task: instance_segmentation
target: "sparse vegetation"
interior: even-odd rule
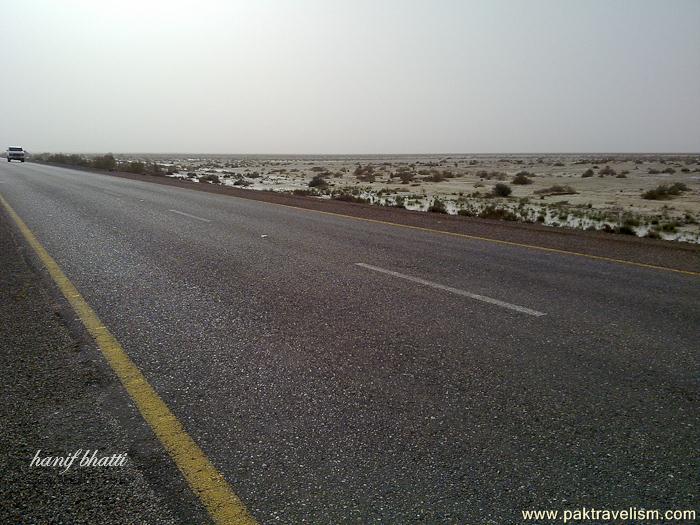
[[[483,208],[477,215],[478,217],[483,218],[500,220],[513,221],[517,221],[518,219],[517,215],[510,210],[505,208],[490,205]]]
[[[530,178],[532,174],[526,171],[522,171],[517,173],[513,179],[511,184],[521,185],[525,185],[532,184],[533,180]]]
[[[293,196],[294,195],[303,196],[317,196],[318,192],[312,189],[296,189],[292,191]]]
[[[534,193],[542,196],[553,195],[563,195],[576,194],[578,193],[575,189],[570,186],[566,185],[553,185],[553,186],[546,188],[535,190]]]
[[[144,162],[138,161],[131,161],[129,162],[119,164],[119,170],[122,171],[137,174],[146,174],[146,166]]]
[[[222,183],[218,175],[214,174],[207,174],[199,176],[199,180],[201,182],[206,182],[218,184]]]
[[[437,170],[431,170],[429,176],[424,178],[425,181],[430,182],[441,182],[445,180],[454,176],[450,170],[444,170],[441,172]],[[426,171],[425,169],[421,171]]]
[[[670,233],[676,232],[678,224],[677,222],[671,221],[672,222],[668,222],[661,225],[661,231],[667,232]]]
[[[477,176],[485,180],[497,180],[502,181],[506,180],[507,176],[506,172],[497,171],[493,171],[489,172],[485,170],[481,170],[476,172]]]
[[[116,160],[112,154],[109,153],[101,156],[97,156],[92,159],[92,167],[97,169],[101,169],[111,171],[115,170],[117,165]]]
[[[444,202],[440,198],[435,197],[432,201],[430,206],[428,208],[428,212],[447,214],[447,209]]]
[[[311,188],[320,188],[322,189],[328,187],[328,183],[324,177],[325,176],[318,174],[320,175],[315,175],[307,185]]]
[[[662,184],[653,189],[647,191],[642,194],[642,199],[653,200],[667,200],[681,194],[689,189],[685,183],[677,182],[670,185]]]
[[[410,171],[399,171],[398,175],[402,183],[403,184],[407,184],[410,182],[412,182],[415,176],[415,173]]]
[[[243,187],[255,184],[258,190],[279,191],[356,203],[366,203],[390,207],[429,210],[434,213],[458,213],[463,216],[479,217],[566,226],[615,233],[694,242],[700,242],[700,212],[695,197],[699,194],[696,178],[688,177],[681,182],[661,178],[681,173],[700,174],[700,158],[696,155],[586,155],[571,158],[559,156],[484,158],[397,158],[390,161],[374,157],[361,161],[345,160],[257,158],[184,155],[165,158],[154,155],[89,155],[53,153],[32,155],[29,159],[89,169],[108,171],[126,171],[138,174],[169,176],[189,181]],[[517,188],[543,180],[547,183],[535,186],[527,198]],[[579,178],[602,177],[582,183],[578,191],[571,186]],[[567,201],[551,197],[558,195],[575,195],[579,192],[584,195]],[[664,203],[671,199],[678,200],[675,208]],[[613,181],[609,178],[630,179],[627,183]],[[652,184],[635,186],[649,180],[657,181]],[[444,183],[457,177],[459,181]]]
[[[119,171],[140,174],[163,175],[163,171],[160,165],[155,162],[144,162],[139,160],[135,160],[120,162],[111,153],[89,157],[78,154],[67,154],[58,153],[54,154],[40,154],[34,156],[34,160],[63,165],[109,171]]]
[[[376,176],[374,172],[374,168],[370,163],[366,166],[358,165],[354,171],[354,174],[357,179],[363,182],[373,183],[376,179]]]
[[[492,195],[499,197],[508,197],[512,192],[512,188],[507,184],[501,183],[497,183],[494,187],[492,191]]]
[[[368,199],[346,192],[336,193],[332,194],[331,198],[335,200],[347,202],[358,203],[368,203],[369,201]]]

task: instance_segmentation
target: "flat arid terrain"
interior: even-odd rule
[[[492,155],[334,156],[118,155],[119,165],[125,167],[132,163],[154,166],[162,174],[201,183],[220,184],[258,190],[284,192],[409,209],[505,220],[542,223],[549,226],[603,231],[694,243],[700,243],[700,155],[625,154],[611,155],[598,154],[540,155],[496,154]]]
[[[136,525],[463,524],[494,525],[699,523],[700,419],[700,0],[590,1],[346,1],[48,2],[4,2],[0,21],[3,107],[0,144],[0,524]]]
[[[374,206],[328,199],[334,188],[380,188],[385,175],[355,185],[357,160],[254,160],[256,167],[232,167],[245,159],[177,160],[158,177],[121,172],[124,168],[154,170],[153,159],[121,161],[114,171],[32,163],[0,163],[0,337],[5,369],[0,446],[5,452],[0,523],[208,523],[248,525],[278,523],[562,523],[537,517],[539,512],[573,512],[581,507],[658,509],[695,520],[698,440],[697,327],[700,323],[700,245]],[[324,199],[225,187],[202,181],[209,175],[228,182],[273,180],[272,171],[298,169],[297,188],[307,191],[313,176],[332,165]],[[129,458],[126,465],[98,471],[75,466],[66,472],[31,465],[34,457],[60,457],[88,450]],[[452,185],[442,196],[456,206],[460,185],[474,187],[474,175],[425,184],[426,192]],[[507,184],[526,195],[545,184],[535,163],[532,185]],[[198,184],[165,177],[181,167],[199,172]],[[199,493],[222,486],[210,480],[226,480],[215,505],[198,499]],[[396,181],[383,186],[422,196],[421,188]],[[624,179],[569,176],[568,183],[628,181]],[[518,198],[479,198],[469,201],[518,206]],[[370,160],[387,171],[398,173],[397,160]],[[496,185],[485,177],[476,191],[485,192]],[[664,203],[675,206],[689,191]]]

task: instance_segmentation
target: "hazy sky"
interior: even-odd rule
[[[299,0],[195,1],[0,0],[0,145],[22,145],[30,151],[135,152],[312,153],[522,152],[573,151],[700,151],[700,0],[600,1]]]

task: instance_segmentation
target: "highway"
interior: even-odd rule
[[[698,385],[700,277],[433,233],[249,200],[50,166],[0,163],[0,193],[57,263],[258,523],[518,523],[521,509],[606,508],[692,508],[697,501]]]

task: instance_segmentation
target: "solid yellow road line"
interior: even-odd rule
[[[117,375],[143,416],[178,467],[195,493],[203,503],[216,524],[225,525],[255,525],[255,521],[218,470],[214,467],[200,448],[187,433],[180,422],[156,392],[116,339],[102,323],[95,312],[89,305],[8,202],[0,195],[0,202],[18,226],[19,230],[36,253],[63,294],[77,313],[85,327],[97,343],[102,353]]]
[[[529,244],[503,240],[480,236],[453,232],[374,219],[367,218],[344,214],[301,207],[292,205],[256,200],[256,202],[262,202],[288,208],[350,219],[385,225],[410,229],[462,238],[530,249],[559,254],[580,257],[656,270],[671,272],[693,276],[700,276],[700,272],[679,269],[608,257]]]

